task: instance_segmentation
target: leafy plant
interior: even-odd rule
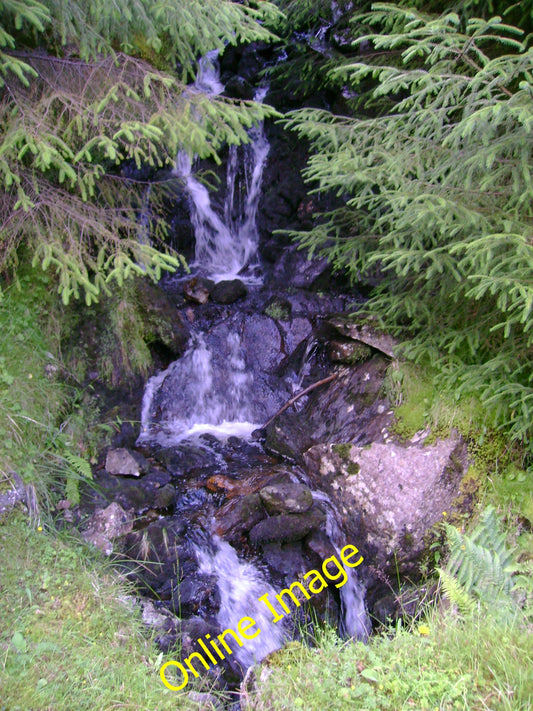
[[[370,273],[382,274],[382,282],[365,308],[379,318],[383,327],[403,339],[402,353],[411,360],[438,368],[437,385],[454,390],[456,396],[477,395],[499,425],[524,444],[532,443],[533,379],[530,366],[533,349],[533,246],[531,235],[533,184],[530,173],[532,144],[529,139],[533,118],[533,53],[518,27],[506,24],[501,18],[464,17],[451,10],[437,16],[387,3],[375,3],[371,12],[354,16],[354,22],[376,30],[356,40],[356,45],[369,42],[375,50],[331,72],[332,79],[341,78],[365,99],[365,113],[343,118],[322,110],[304,109],[290,113],[285,124],[311,142],[312,150],[304,176],[320,190],[336,193],[345,204],[322,217],[309,233],[293,233],[303,248],[328,257],[336,269],[347,271],[355,282]]]
[[[530,601],[527,597],[532,591],[531,582],[527,573],[531,571],[531,561],[518,562],[506,543],[506,534],[502,530],[494,508],[490,506],[484,510],[477,526],[470,534],[463,534],[451,525],[444,523],[450,554],[446,569],[440,569],[439,573],[446,597],[464,613],[473,613],[476,600],[480,601],[489,614],[506,619],[513,616],[516,610],[516,603],[512,593],[519,588],[527,591],[525,604],[531,614]]]
[[[185,262],[165,245],[166,227],[161,211],[168,184],[164,181],[154,183],[147,206],[146,180],[138,179],[128,165],[150,169],[172,168],[178,150],[213,158],[224,144],[249,141],[246,128],[274,112],[265,105],[219,97],[215,99],[188,87],[185,81],[194,73],[197,56],[230,43],[273,38],[265,25],[280,14],[270,2],[194,1],[188,3],[141,0],[45,2],[8,0],[0,8],[0,184],[3,188],[0,203],[0,273],[16,263],[21,244],[28,248],[34,263],[55,272],[63,302],[83,294],[89,304],[115,280],[119,285],[133,273],[158,279],[164,270],[174,270]],[[144,210],[150,213],[150,239],[139,240],[139,217]],[[181,77],[173,70],[177,63],[181,66]]]

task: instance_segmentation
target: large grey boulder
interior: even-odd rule
[[[429,528],[446,517],[459,490],[460,483],[467,466],[466,443],[457,435],[425,445],[423,441],[411,441],[404,444],[395,442],[374,442],[365,447],[348,444],[320,444],[312,447],[303,455],[307,470],[314,485],[328,492],[342,519],[350,538],[366,553],[367,560],[390,571],[408,571],[425,548],[425,536]]]

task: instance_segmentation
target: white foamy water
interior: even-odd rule
[[[364,585],[359,579],[358,572],[346,566],[345,569],[349,579],[339,590],[341,601],[341,612],[342,616],[340,631],[344,635],[366,641],[371,631],[371,621],[365,603],[365,595],[366,589]],[[342,532],[337,520],[337,514],[327,494],[319,491],[313,491],[313,498],[323,504],[326,510],[326,533],[336,549],[337,556],[340,561],[340,549],[351,542],[356,546],[356,542],[346,541],[346,537]]]
[[[203,334],[198,334],[185,354],[162,372],[149,379],[145,387],[141,417],[141,432],[137,442],[153,441],[167,447],[209,432],[222,440],[232,435],[247,440],[260,425],[251,419],[250,392],[254,376],[247,370],[238,333],[229,333],[225,340],[225,354],[214,361],[214,355],[206,344]],[[160,391],[164,392],[164,413],[156,417],[155,412]]]
[[[243,646],[236,649],[234,653],[241,665],[248,667],[259,661],[272,652],[281,648],[288,638],[280,622],[273,623],[273,616],[258,599],[267,593],[273,598],[276,593],[259,569],[251,563],[239,559],[236,552],[230,544],[215,536],[213,540],[213,550],[197,548],[196,553],[201,573],[216,576],[221,598],[221,606],[216,618],[223,629],[230,628],[237,631],[239,621],[244,617],[251,617],[257,624],[248,634],[252,634],[259,629],[260,633],[253,639],[245,640]]]
[[[230,145],[227,167],[225,196],[223,205],[218,208],[213,205],[209,191],[193,174],[191,157],[182,151],[177,155],[173,173],[184,181],[190,199],[191,219],[195,236],[195,254],[193,267],[201,268],[215,281],[234,279],[238,276],[248,283],[261,283],[256,273],[258,268],[257,252],[258,242],[258,233],[256,221],[264,167],[270,147],[262,124],[249,130],[250,143],[239,147]],[[216,53],[211,52],[200,60],[197,78],[194,85],[194,89],[214,96],[221,93],[224,87],[220,80]],[[253,98],[261,103],[267,92],[266,88],[261,88]]]

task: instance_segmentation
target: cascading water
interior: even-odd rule
[[[203,433],[212,433],[223,438],[230,435],[246,437],[259,425],[249,420],[252,416],[248,395],[253,382],[253,374],[247,370],[239,337],[235,332],[228,332],[216,354],[207,346],[203,334],[197,334],[186,353],[166,370],[149,379],[144,391],[141,419],[141,433],[137,442],[155,441],[164,446],[169,446]],[[170,397],[176,404],[176,409],[165,407],[164,416],[154,423],[154,398],[160,391],[167,380],[177,389],[172,391]]]
[[[195,254],[193,266],[206,272],[215,282],[239,277],[250,283],[259,283],[257,253],[258,234],[256,220],[263,172],[269,150],[269,145],[262,124],[249,130],[250,143],[240,147],[230,146],[227,167],[225,199],[223,207],[219,212],[213,207],[210,194],[205,185],[193,176],[191,159],[184,151],[178,154],[173,173],[184,181],[190,199],[192,223],[195,235]],[[224,88],[220,81],[216,53],[210,53],[200,61],[198,74],[194,88],[213,96],[221,93]],[[260,88],[254,97],[255,101],[262,102],[267,92],[267,88]]]
[[[240,560],[234,548],[228,543],[214,536],[210,547],[197,548],[196,553],[201,573],[216,576],[221,599],[217,620],[222,627],[236,629],[239,621],[246,616],[252,616],[261,632],[255,639],[247,640],[245,645],[236,649],[235,656],[244,668],[251,666],[282,646],[288,637],[284,628],[278,624],[273,624],[272,617],[267,608],[258,603],[259,598],[267,593],[274,597],[275,592],[262,573],[252,563]]]
[[[341,607],[342,617],[340,627],[341,634],[363,640],[367,639],[371,630],[371,622],[365,604],[365,587],[359,579],[356,571],[348,570],[348,580],[340,589]],[[347,543],[346,538],[338,524],[336,512],[328,496],[323,492],[313,490],[313,500],[320,501],[326,512],[326,532],[330,540],[335,547],[337,552]]]
[[[320,355],[319,342],[313,334],[300,342],[298,351],[280,336],[281,327],[263,313],[244,313],[242,305],[222,309],[208,304],[190,318],[194,325],[189,349],[175,362],[147,382],[142,405],[141,432],[138,440],[171,474],[176,497],[169,518],[179,532],[179,551],[174,553],[182,578],[171,572],[157,590],[165,591],[169,583],[180,603],[173,611],[181,615],[179,605],[186,604],[186,616],[202,615],[213,638],[220,629],[236,629],[243,617],[252,617],[261,633],[233,651],[243,670],[281,647],[291,636],[296,619],[277,621],[260,598],[266,594],[270,599],[312,567],[321,568],[306,535],[298,539],[288,537],[289,544],[256,543],[252,535],[253,527],[277,516],[263,505],[260,492],[281,476],[300,484],[305,477],[299,467],[284,463],[279,469],[259,443],[244,442],[304,385]],[[216,204],[205,186],[194,176],[191,158],[183,152],[177,156],[174,172],[186,186],[196,241],[195,266],[216,281],[238,277],[252,284],[256,278],[258,233],[256,221],[263,172],[269,148],[262,125],[249,130],[250,144],[229,148],[223,204]],[[365,587],[356,570],[346,567],[346,582],[339,588],[332,584],[319,593],[328,597],[323,608],[338,613],[340,631],[344,636],[367,639],[371,625],[365,605]],[[324,538],[324,530],[338,557],[347,542],[330,499],[321,491],[312,491],[313,505],[323,512],[313,533]],[[215,52],[201,59],[194,89],[214,95],[222,92]],[[310,622],[313,608],[299,608],[297,621]],[[262,357],[278,339],[280,358]],[[308,514],[287,513],[283,525]],[[262,563],[244,560],[252,550]],[[253,293],[246,303],[255,305],[262,298]],[[267,91],[263,88],[254,99],[262,101]],[[269,582],[265,570],[280,589],[276,591]],[[158,541],[157,521],[153,540]]]

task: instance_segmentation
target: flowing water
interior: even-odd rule
[[[211,545],[198,548],[196,553],[201,573],[216,576],[221,599],[217,620],[223,629],[230,628],[236,631],[239,621],[244,617],[251,617],[257,623],[254,631],[261,630],[254,639],[246,640],[245,644],[234,652],[242,666],[246,668],[259,661],[272,652],[280,648],[288,638],[286,630],[279,624],[273,623],[271,614],[265,606],[258,602],[259,598],[267,593],[273,598],[276,593],[263,574],[253,563],[241,560],[232,546],[217,536],[213,536]]]
[[[231,436],[249,437],[262,423],[254,421],[253,396],[254,375],[246,366],[241,342],[237,332],[229,332],[217,342],[217,348],[209,348],[202,333],[196,334],[185,354],[162,372],[148,379],[143,398],[139,443],[156,442],[163,446],[169,446],[205,433],[210,433],[221,438]]]
[[[270,146],[262,124],[251,128],[248,132],[250,143],[240,146],[230,146],[227,164],[225,197],[222,206],[217,208],[208,189],[193,173],[193,162],[188,154],[181,151],[176,158],[174,174],[183,180],[189,197],[192,223],[195,236],[195,252],[193,268],[200,269],[216,282],[238,277],[249,283],[260,283],[260,271],[257,257],[258,235],[256,220],[263,173]],[[221,93],[224,88],[220,81],[216,53],[211,53],[200,61],[198,74],[194,88],[213,96]],[[263,87],[257,91],[254,100],[262,103],[268,90]]]
[[[236,459],[235,441],[244,442],[296,391],[301,390],[317,348],[317,340],[311,336],[304,342],[292,372],[284,379],[259,363],[268,333],[255,334],[246,314],[236,315],[239,306],[217,318],[194,325],[188,350],[166,369],[148,380],[143,397],[139,443],[155,452],[160,448],[171,448],[179,454],[195,441],[195,457],[206,453],[206,461],[195,466],[195,476],[229,474],[239,481],[252,482],[265,456],[258,444],[249,461]],[[188,193],[195,236],[195,265],[215,281],[243,276],[252,288],[259,288],[257,214],[263,171],[270,147],[262,125],[249,130],[250,144],[229,149],[223,200],[218,205],[203,183],[194,175],[193,162],[185,152],[177,156],[174,172],[183,182]],[[234,652],[239,663],[246,668],[282,646],[291,633],[285,623],[275,624],[269,611],[258,599],[268,592],[273,599],[276,593],[267,573],[269,566],[247,556],[248,542],[238,550],[218,535],[213,518],[221,499],[211,498],[204,486],[206,480],[182,478],[173,516],[200,528],[202,533],[192,545],[200,577],[215,580],[219,606],[216,612],[216,623],[223,629],[235,629],[243,617],[252,617],[262,632]],[[339,630],[343,635],[366,639],[371,628],[365,605],[365,587],[358,572],[347,568],[348,580],[338,591],[340,602]],[[337,553],[347,542],[330,499],[322,492],[313,490],[313,500],[325,513],[327,538]],[[194,90],[216,95],[224,91],[219,76],[216,53],[211,53],[200,61]],[[297,467],[289,478],[300,483],[305,478]],[[261,89],[255,100],[262,101],[267,90]],[[206,435],[215,437],[219,444],[215,447]],[[186,477],[186,471],[178,471],[175,476]],[[283,586],[291,583],[285,574]],[[253,334],[245,341],[246,330]]]
[[[347,569],[348,581],[340,588],[341,606],[341,617],[339,629],[342,635],[363,640],[367,639],[371,630],[371,622],[365,604],[365,587],[360,580],[358,571]],[[326,511],[326,532],[340,559],[339,552],[348,542],[339,524],[337,514],[329,498],[324,492],[314,491],[313,498],[322,503]]]

